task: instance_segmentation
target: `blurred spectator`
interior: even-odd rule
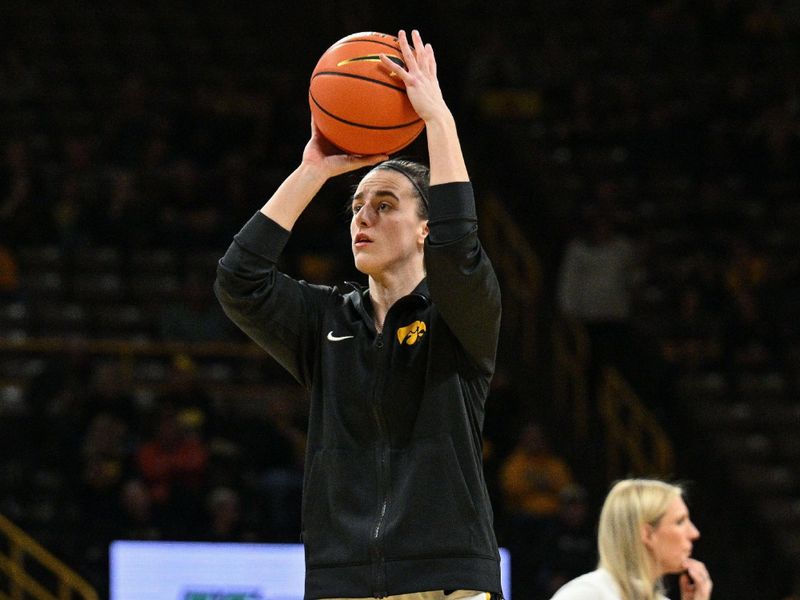
[[[60,168],[54,173],[53,184],[53,200],[48,207],[53,219],[57,236],[50,242],[57,242],[64,248],[68,249],[93,243],[97,231],[96,216],[104,211],[105,207],[100,204],[99,170],[94,158],[96,144],[86,137],[80,136],[69,136],[62,141],[62,157],[58,164]]]
[[[203,537],[209,541],[220,542],[232,542],[255,541],[252,532],[246,532],[243,525],[240,494],[234,489],[226,487],[218,487],[211,490],[207,496],[206,503],[209,524]]]
[[[48,356],[41,369],[31,380],[27,390],[27,403],[30,413],[29,443],[18,446],[18,452],[33,455],[39,465],[58,465],[63,468],[70,468],[80,455],[84,435],[91,420],[87,415],[86,398],[94,377],[90,356],[87,351],[86,341],[81,339],[70,339],[63,342],[64,352]]]
[[[54,241],[55,227],[50,206],[43,192],[43,184],[41,176],[35,169],[29,144],[24,141],[16,139],[9,139],[3,148],[3,159],[0,165],[0,240],[14,247],[20,243],[35,244],[50,243]]]
[[[120,492],[119,499],[119,511],[116,531],[114,539],[137,540],[158,540],[162,538],[162,534],[155,521],[155,516],[153,510],[153,501],[146,485],[139,478],[132,478],[125,482]]]
[[[542,427],[536,423],[528,423],[522,430],[518,438],[518,442],[501,467],[501,484],[506,508],[514,527],[522,525],[531,531],[547,527],[558,513],[560,503],[559,494],[573,482],[572,472],[565,460],[551,450]]]
[[[108,413],[98,413],[91,420],[85,434],[81,453],[78,498],[82,527],[83,562],[97,569],[104,568],[107,561],[107,550],[118,529],[120,516],[119,500],[123,485],[131,470],[131,450],[127,424],[118,417]]]
[[[103,196],[90,220],[96,242],[101,245],[121,246],[131,252],[158,245],[157,231],[155,229],[156,200],[153,195],[143,192],[141,180],[136,171],[120,167],[108,169],[102,182],[102,192]]]
[[[0,300],[15,300],[20,298],[21,286],[18,264],[13,254],[9,248],[0,243]]]
[[[182,421],[175,406],[165,405],[158,408],[155,415],[154,431],[137,448],[135,458],[139,475],[147,486],[157,515],[156,520],[166,537],[181,539],[191,538],[202,529],[204,521],[204,489],[208,452],[207,447],[192,424]]]
[[[486,27],[480,30],[480,39],[476,40],[466,61],[464,76],[464,103],[474,111],[490,118],[502,116],[504,108],[514,108],[509,105],[492,105],[492,93],[521,90],[526,82],[526,74],[523,66],[525,57],[521,57],[512,49],[513,42],[506,31],[496,23],[488,23]]]
[[[725,328],[723,342],[723,356],[726,369],[732,375],[737,375],[746,370],[756,370],[768,368],[775,361],[781,340],[776,329],[763,313],[760,302],[752,292],[741,291],[734,294],[725,317]]]
[[[198,367],[192,358],[184,353],[173,356],[167,381],[163,389],[154,402],[155,406],[172,406],[177,412],[178,419],[198,433],[205,442],[209,441],[217,429],[221,427],[221,416],[216,414],[213,400],[208,390],[198,378]]]
[[[249,471],[259,502],[265,537],[275,540],[296,540],[300,530],[300,503],[303,480],[303,467],[306,439],[305,427],[306,421],[295,398],[277,388],[267,401],[265,418],[244,418],[235,425],[237,436],[228,435],[228,439],[236,439],[248,449],[249,455],[245,468]]]
[[[117,496],[125,479],[130,475],[130,457],[131,447],[127,424],[117,417],[107,413],[100,413],[93,417],[85,433],[81,456],[81,481],[83,485],[85,514],[93,516],[93,525],[97,521],[102,521],[107,524],[113,521],[116,515]]]
[[[724,280],[728,292],[732,294],[756,292],[766,284],[769,274],[769,261],[762,251],[758,251],[745,239],[737,237],[731,241],[729,258],[724,268]]]
[[[505,521],[505,506],[499,479],[501,467],[516,443],[516,429],[523,407],[523,403],[513,384],[513,377],[505,368],[501,367],[496,370],[491,383],[486,405],[483,433],[483,458],[486,481],[498,527],[502,528]]]
[[[87,340],[79,338],[63,339],[63,352],[50,355],[45,359],[43,367],[31,380],[27,392],[28,402],[34,414],[41,419],[51,418],[62,419],[76,415],[79,411],[79,397],[85,394],[93,377],[92,365]]]
[[[140,163],[145,155],[146,148],[159,126],[159,120],[153,105],[152,88],[145,78],[136,73],[128,72],[123,81],[113,88],[119,92],[103,122],[103,153],[112,165],[121,167],[132,166]]]
[[[262,479],[267,500],[267,529],[270,535],[282,539],[290,539],[299,531],[300,517],[300,503],[302,491],[303,475],[306,442],[305,421],[296,408],[294,399],[279,394],[270,399],[267,415],[268,423],[267,434],[270,438],[269,444],[270,448]]]
[[[693,287],[686,287],[679,292],[677,311],[674,317],[667,316],[667,324],[663,325],[660,331],[662,356],[665,360],[682,368],[695,368],[719,363],[722,341],[722,329],[719,315],[706,306],[699,290]]]
[[[766,0],[762,0],[754,3],[752,9],[747,14],[744,21],[744,27],[746,32],[755,38],[768,38],[773,37],[778,38],[782,37],[786,32],[785,22],[779,10],[770,2]]]
[[[81,212],[87,204],[86,199],[83,195],[78,177],[72,173],[65,173],[59,182],[56,190],[53,204],[50,208],[56,232],[55,240],[62,248],[72,249],[79,245],[88,243],[87,235],[88,231],[82,227]]]
[[[557,519],[560,507],[560,494],[573,483],[572,472],[565,460],[550,450],[544,431],[538,423],[529,423],[521,430],[516,446],[501,466],[500,481],[507,521],[506,541],[514,560],[512,589],[523,590],[536,590],[539,569],[547,551],[544,542],[550,536]]]
[[[130,368],[120,360],[112,360],[105,362],[92,364],[91,378],[81,406],[82,419],[84,423],[89,423],[97,414],[106,413],[114,416],[137,432],[141,426],[140,414],[132,394],[132,374]]]
[[[594,521],[590,512],[588,493],[581,485],[573,484],[563,489],[559,495],[560,506],[557,519],[550,533],[543,542],[545,550],[542,554],[543,559],[538,571],[537,586],[543,598],[549,598],[566,582],[595,568],[597,563],[596,539]]]
[[[224,199],[210,197],[206,177],[202,174],[198,164],[188,158],[179,158],[170,167],[166,173],[163,204],[160,208],[157,227],[160,241],[165,245],[183,248],[211,247],[224,244],[219,231],[225,229],[221,209]]]
[[[569,241],[558,273],[557,302],[562,314],[577,320],[585,325],[591,340],[593,359],[598,367],[608,364],[619,364],[621,360],[620,350],[630,341],[630,330],[631,300],[634,281],[635,254],[633,245],[626,237],[617,232],[613,217],[605,212],[592,211],[588,214],[585,232]]]

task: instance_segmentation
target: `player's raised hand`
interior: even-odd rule
[[[346,154],[324,138],[312,118],[311,123],[311,136],[304,149],[302,157],[303,164],[318,170],[325,179],[364,167],[372,165],[387,159],[388,155],[379,155],[361,156]]]
[[[405,65],[405,70],[384,55],[381,58],[383,65],[401,79],[405,85],[409,100],[417,113],[426,123],[443,114],[447,114],[449,110],[444,101],[437,76],[437,66],[432,45],[423,43],[420,33],[416,30],[412,31],[413,48],[410,43],[404,30],[398,32],[399,43]]]

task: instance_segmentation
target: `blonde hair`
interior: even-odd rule
[[[599,566],[610,573],[620,589],[623,600],[654,600],[665,591],[660,577],[653,582],[652,562],[642,540],[642,528],[646,523],[654,527],[664,515],[668,506],[675,498],[683,495],[683,488],[654,479],[628,479],[617,482],[611,489],[605,500],[599,519],[598,536]]]

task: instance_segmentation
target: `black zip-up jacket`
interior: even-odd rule
[[[303,538],[306,556],[306,598],[373,597],[441,589],[467,589],[501,594],[498,548],[493,530],[493,518],[483,472],[481,432],[487,395],[494,368],[500,321],[500,293],[494,271],[479,242],[472,186],[468,183],[452,183],[430,187],[429,233],[425,249],[426,277],[411,294],[397,301],[387,313],[382,334],[374,328],[368,292],[357,286],[348,291],[296,281],[277,270],[276,264],[290,233],[259,212],[239,232],[218,266],[216,293],[227,315],[309,390],[311,403],[302,507]]]

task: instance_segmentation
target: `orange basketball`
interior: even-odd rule
[[[400,65],[404,65],[397,37],[370,31],[350,35],[336,42],[321,56],[312,74],[309,92],[309,102],[313,119],[323,135],[333,144],[347,153],[360,155],[389,154],[400,150],[412,142],[422,131],[424,124],[409,102],[404,84],[400,78],[387,71],[380,61],[379,54],[385,54]]]

